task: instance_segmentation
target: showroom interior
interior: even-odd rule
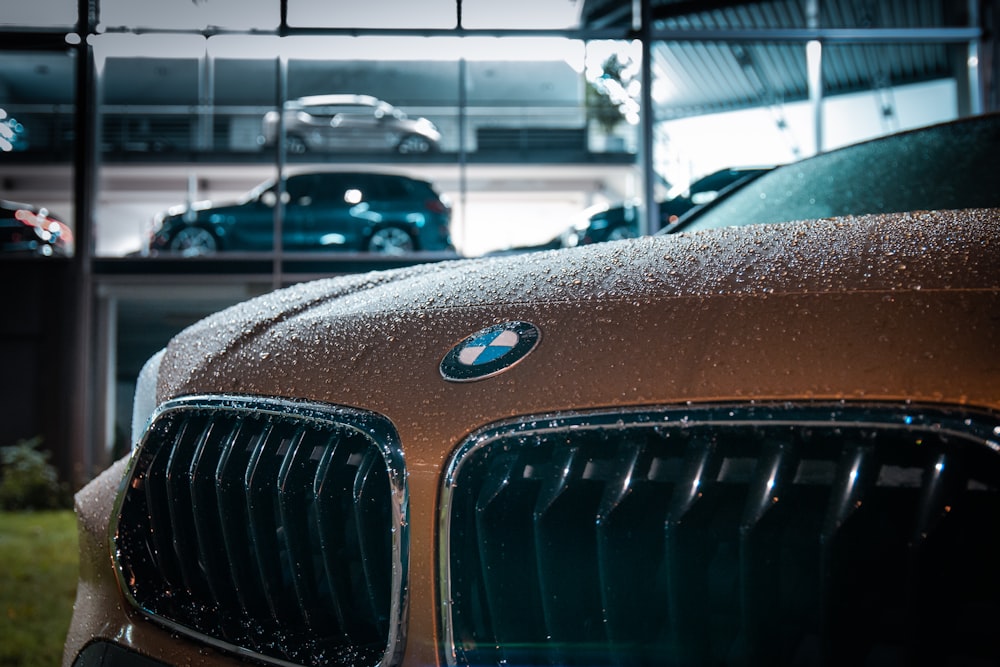
[[[0,254],[6,296],[2,322],[4,446],[38,436],[67,482],[77,488],[129,448],[132,391],[142,363],[184,327],[226,306],[305,280],[454,259],[556,249],[575,243],[593,211],[622,205],[632,235],[656,233],[663,225],[656,204],[686,191],[693,181],[721,169],[770,167],[874,137],[997,109],[995,36],[1000,4],[994,0],[492,0],[337,2],[332,0],[36,0],[7,7],[0,19],[0,199],[32,205],[66,224],[61,246]],[[293,210],[316,202],[294,199],[289,176],[329,171],[396,175],[431,185],[435,213],[446,216],[450,243],[436,247],[420,240],[384,253],[368,241],[379,226],[373,221],[358,245],[341,229],[309,237]],[[235,234],[213,227],[208,250],[165,234],[167,215],[189,224],[224,202],[262,214],[262,243],[237,243]],[[431,217],[417,200],[405,219],[418,227]],[[356,213],[367,202],[355,187],[340,195]]]

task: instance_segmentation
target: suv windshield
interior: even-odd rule
[[[993,207],[1000,205],[1000,191],[997,176],[1000,171],[1000,115],[986,115],[884,137],[833,151],[778,168],[761,176],[681,220],[666,231],[673,232],[822,218],[835,216],[923,210]]]

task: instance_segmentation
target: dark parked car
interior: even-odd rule
[[[6,255],[51,256],[68,256],[73,254],[74,240],[71,228],[46,208],[23,203],[0,199],[0,254]]]
[[[400,254],[415,251],[449,251],[453,249],[450,238],[451,208],[429,182],[400,175],[362,172],[309,172],[290,176],[285,180],[282,241],[284,250],[345,250],[392,254]],[[259,251],[273,249],[275,208],[279,199],[277,182],[268,181],[251,190],[241,201],[231,204],[200,202],[189,207],[176,207],[157,217],[149,246],[152,252],[167,251],[189,256],[236,250]]]
[[[900,133],[828,152],[778,168],[751,180],[741,187],[723,192],[711,202],[688,213],[663,231],[669,233],[721,227],[872,213],[999,206],[1000,202],[1000,156],[996,153],[1000,142],[1000,116],[993,114]]]
[[[1000,262],[1000,208],[957,208],[964,190],[976,207],[996,198],[1000,140],[996,116],[925,131],[966,144],[963,150],[912,132],[901,140],[915,151],[899,154],[871,142],[868,151],[842,153],[836,180],[813,183],[832,200],[852,197],[854,188],[886,191],[882,204],[894,209],[900,180],[926,170],[942,178],[920,186],[952,191],[963,178],[980,187],[938,194],[950,207],[743,226],[737,211],[718,228],[524,255],[431,264],[301,284],[228,309],[182,332],[144,367],[136,391],[134,450],[79,492],[80,582],[64,659],[65,666],[258,665],[994,665],[1000,663],[995,621],[1000,618]],[[948,155],[950,176],[934,162]]]
[[[660,229],[673,223],[687,211],[710,202],[728,190],[737,188],[768,170],[753,168],[726,168],[712,173],[693,182],[686,191],[658,203],[658,217]],[[583,225],[570,229],[563,237],[562,244],[567,247],[638,237],[640,208],[637,203],[612,206],[592,214]]]
[[[284,109],[284,133],[287,152],[295,154],[313,151],[373,152],[394,152],[402,154],[425,154],[438,149],[441,135],[432,122],[424,118],[409,118],[404,112],[381,100],[367,95],[317,95],[299,98],[286,103]],[[263,120],[261,142],[265,146],[274,145],[277,140],[280,116],[276,110],[266,114]]]

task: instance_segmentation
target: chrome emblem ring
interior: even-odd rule
[[[541,337],[539,329],[531,323],[520,321],[508,321],[481,330],[469,336],[449,351],[440,363],[440,373],[445,380],[457,382],[475,381],[493,376],[505,371],[521,360],[536,347]]]

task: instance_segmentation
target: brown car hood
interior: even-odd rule
[[[434,664],[441,656],[436,596],[438,502],[445,459],[464,437],[484,425],[516,415],[542,415],[554,411],[716,401],[808,400],[923,401],[1000,409],[1000,261],[1000,210],[889,215],[748,227],[596,245],[569,251],[428,265],[384,273],[337,278],[292,287],[226,310],[181,333],[169,346],[160,365],[159,400],[198,393],[274,396],[352,406],[381,413],[395,424],[405,459],[410,527],[406,658],[409,664]],[[67,651],[67,663],[88,638],[101,636],[140,647],[175,664],[236,664],[238,660],[189,645],[127,610],[113,578],[104,534],[124,460],[76,497],[82,529],[81,585]],[[474,382],[456,383],[443,379],[439,363],[456,344],[483,327],[509,320],[528,320],[542,332],[537,348],[503,373]]]
[[[284,397],[352,406],[381,413],[395,423],[404,442],[451,443],[480,425],[515,415],[584,408],[753,399],[906,399],[1000,407],[1000,350],[997,332],[1000,316],[1000,210],[883,215],[732,228],[521,256],[451,262],[313,282],[282,290],[218,313],[180,334],[168,347],[161,369],[159,400],[188,394],[217,393]],[[507,320],[528,320],[541,330],[541,342],[527,358],[500,375],[476,382],[456,383],[443,380],[438,365],[451,348],[478,329]]]

